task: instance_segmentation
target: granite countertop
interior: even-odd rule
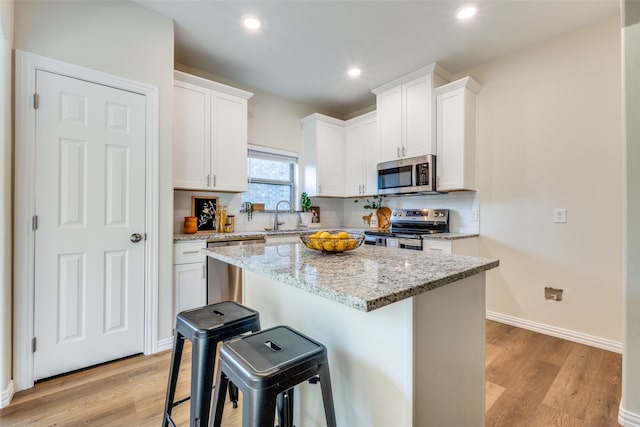
[[[218,241],[233,240],[250,239],[281,236],[292,235],[299,235],[305,233],[309,233],[319,231],[316,229],[298,229],[294,230],[262,231],[248,231],[228,233],[219,233],[183,234],[174,234],[174,242],[182,241],[199,240]],[[467,238],[478,237],[478,234],[454,233],[438,233],[423,236],[423,239],[436,240],[453,240]],[[344,230],[350,232],[355,232],[364,233],[365,229],[344,228]],[[328,230],[333,230],[333,228],[329,228]]]
[[[298,230],[259,231],[249,231],[226,233],[218,233],[214,232],[210,233],[190,234],[174,234],[174,242],[182,241],[197,240],[217,241],[234,240],[239,240],[260,238],[293,235],[298,235],[309,232],[315,232],[311,229],[305,230],[296,229]]]
[[[479,234],[463,233],[433,233],[435,234],[424,235],[422,240],[452,240],[463,239],[468,238],[479,237]]]
[[[204,249],[207,255],[245,269],[365,312],[414,296],[499,266],[498,260],[465,256],[440,254],[366,245],[341,254],[326,254],[309,249],[301,243],[262,244]]]

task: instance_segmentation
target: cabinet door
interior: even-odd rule
[[[206,305],[206,262],[197,263],[174,265],[175,305],[175,314],[188,309],[199,307]]]
[[[208,189],[207,177],[210,173],[210,90],[181,81],[174,81],[173,163],[173,184],[174,188],[199,189]]]
[[[475,95],[466,88],[460,88],[437,96],[437,173],[438,177],[437,184],[437,191],[470,190],[476,190],[476,153],[475,130]]]
[[[355,197],[363,195],[364,175],[365,162],[364,153],[364,127],[361,123],[347,127],[345,131],[345,158],[347,162],[345,170],[345,195],[348,197]]]
[[[318,196],[325,196],[340,197],[344,196],[344,148],[343,144],[344,134],[344,129],[336,125],[319,121],[317,125],[317,168]]]
[[[212,91],[211,100],[211,128],[211,158],[212,170],[211,185],[212,189],[224,191],[244,191],[248,190],[247,177],[247,100]]]
[[[412,157],[430,154],[434,154],[433,139],[433,118],[432,77],[430,74],[407,83],[402,86],[403,104],[404,112],[403,131],[404,139],[403,137],[404,146],[401,153],[402,157]]]
[[[378,137],[377,120],[374,118],[363,122],[363,149],[362,153],[363,163],[363,174],[364,178],[363,183],[363,195],[372,195],[377,194],[378,187],[377,182],[377,163],[378,163],[376,150]]]
[[[396,159],[401,157],[402,143],[402,91],[400,86],[394,88],[377,95],[377,99],[378,143],[378,161],[382,162]]]

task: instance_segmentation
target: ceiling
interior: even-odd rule
[[[619,14],[619,0],[477,0],[478,13],[471,21],[459,22],[454,16],[457,9],[466,2],[453,0],[389,1],[344,0],[340,1],[303,0],[294,1],[134,0],[138,4],[175,20],[175,61],[246,85],[314,106],[318,110],[344,117],[375,104],[371,89],[436,61],[454,75],[508,53],[609,16]],[[242,26],[241,16],[252,13],[262,18],[263,26],[258,32],[247,32]],[[359,66],[363,71],[359,78],[349,78],[345,71],[352,66]]]

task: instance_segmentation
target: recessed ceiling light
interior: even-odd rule
[[[474,16],[477,12],[477,7],[474,5],[466,5],[457,10],[456,17],[460,20],[467,20]]]
[[[258,17],[251,15],[244,15],[242,19],[245,27],[250,30],[257,30],[262,26],[262,22],[261,21]]]
[[[359,68],[353,67],[354,68],[350,68],[347,72],[350,77],[357,77],[361,74],[361,70]]]

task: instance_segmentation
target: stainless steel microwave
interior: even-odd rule
[[[426,155],[424,156],[414,157],[379,163],[377,166],[378,180],[378,194],[430,193],[436,192],[435,155]]]

